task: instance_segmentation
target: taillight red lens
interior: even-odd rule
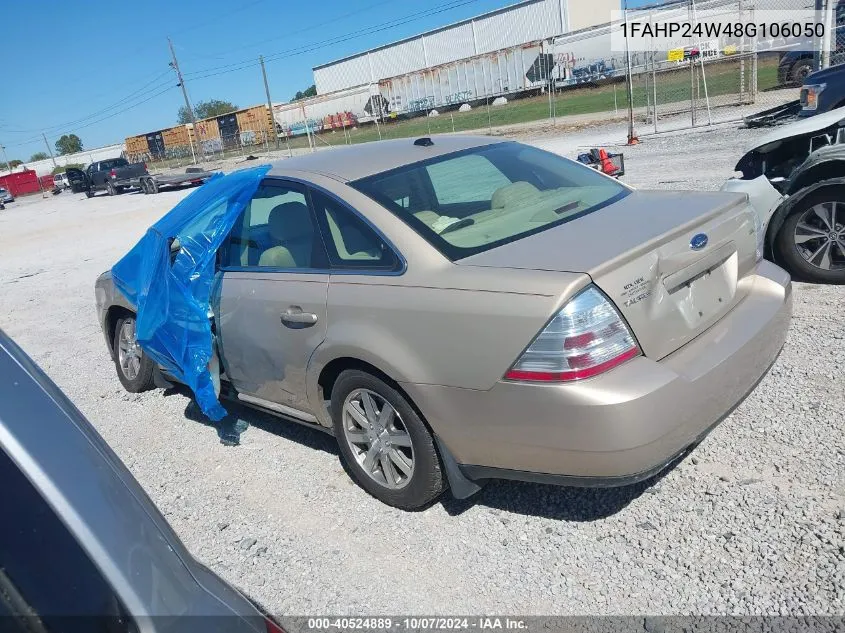
[[[110,172],[110,176],[113,178],[116,177],[116,170],[114,169],[113,168]]]
[[[286,633],[286,631],[282,628],[270,618],[265,616],[265,622],[267,633]]]
[[[641,353],[627,325],[611,302],[595,286],[590,286],[567,303],[564,307],[549,323],[507,373],[505,379],[514,381],[561,382],[584,379],[603,373]]]

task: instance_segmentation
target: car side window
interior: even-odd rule
[[[329,262],[332,268],[393,270],[398,268],[399,260],[395,253],[375,231],[371,226],[350,209],[332,197],[312,189],[311,193],[318,219],[323,229]]]
[[[0,449],[0,479],[4,486],[3,503],[4,520],[0,521],[0,620],[4,631],[31,631],[32,616],[37,616],[42,625],[37,630],[137,632],[137,628],[121,601],[97,567],[49,504],[5,452]]]
[[[264,181],[249,203],[231,232],[223,262],[223,266],[294,269],[325,268],[325,255],[304,188],[294,183],[287,184]]]

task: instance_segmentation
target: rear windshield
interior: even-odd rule
[[[125,159],[121,158],[116,158],[118,159],[113,159],[102,161],[101,160],[99,170],[101,171],[121,167],[127,166],[129,162]]]
[[[457,260],[544,230],[587,214],[626,196],[630,191],[617,182],[601,175],[594,170],[551,153],[518,143],[508,142],[465,150],[374,175],[349,184],[396,214],[451,260]]]

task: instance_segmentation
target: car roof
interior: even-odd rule
[[[344,182],[352,181],[396,168],[458,151],[502,142],[503,139],[485,136],[459,135],[433,135],[428,137],[432,144],[415,144],[421,137],[372,142],[321,150],[309,154],[281,160],[273,163],[269,175],[284,176],[296,172],[309,172],[329,176]]]

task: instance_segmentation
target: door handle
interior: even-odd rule
[[[311,326],[317,323],[318,317],[316,314],[312,313],[303,312],[301,308],[297,306],[291,306],[281,314],[281,322],[285,325],[292,325]]]

